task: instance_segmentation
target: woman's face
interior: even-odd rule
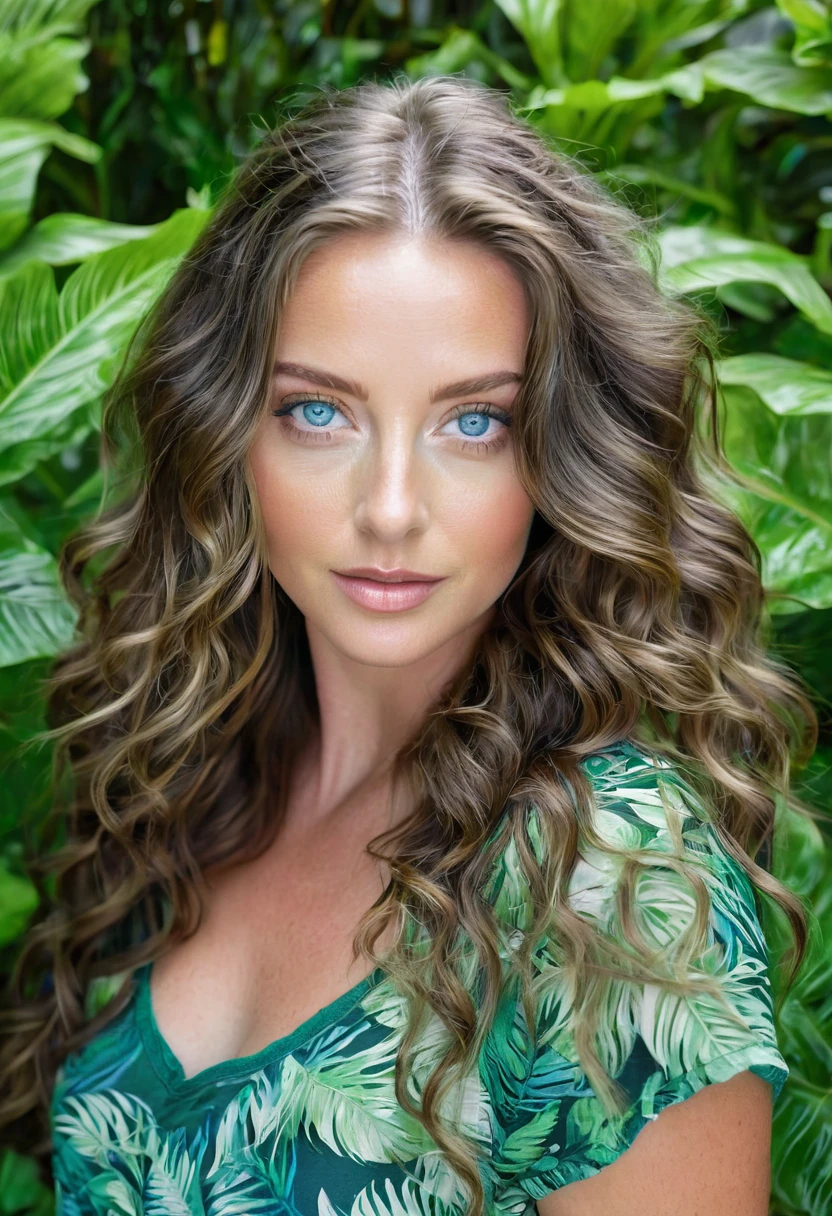
[[[307,257],[280,323],[271,403],[250,449],[250,463],[265,526],[271,571],[304,616],[338,651],[361,663],[387,667],[409,665],[447,645],[451,651],[489,624],[495,602],[511,580],[524,554],[534,509],[516,474],[509,422],[522,375],[529,320],[522,286],[508,264],[475,243],[413,241],[402,235],[352,234],[340,237]],[[440,581],[387,584],[342,574],[358,567],[389,571],[400,568]]]

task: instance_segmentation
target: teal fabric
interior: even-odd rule
[[[396,1050],[405,1026],[406,1005],[380,969],[288,1034],[254,1055],[217,1064],[187,1079],[154,1021],[147,969],[142,969],[128,1007],[61,1068],[51,1103],[58,1212],[65,1216],[199,1213],[208,1216],[408,1216],[463,1216],[467,1191],[423,1129],[397,1102],[392,1084]],[[589,1177],[622,1154],[649,1120],[703,1087],[749,1069],[770,1082],[776,1098],[788,1074],[774,1031],[766,946],[749,880],[721,844],[705,810],[676,769],[625,742],[591,756],[582,763],[595,792],[597,831],[606,842],[649,850],[657,862],[641,876],[636,901],[644,931],[671,949],[693,913],[692,889],[662,858],[680,847],[699,865],[712,899],[708,947],[689,970],[715,977],[730,1009],[710,996],[678,997],[650,985],[616,984],[610,994],[601,1045],[603,1061],[632,1099],[626,1114],[608,1119],[578,1063],[569,1025],[569,990],[545,939],[533,956],[542,989],[533,1036],[510,988],[473,1074],[460,1083],[445,1110],[480,1146],[488,1212],[533,1216],[535,1200],[572,1181]],[[622,863],[584,840],[570,886],[570,902],[578,911],[616,933],[615,891]],[[506,949],[514,949],[529,912],[528,894],[516,856],[509,847],[494,870],[486,892],[506,930]],[[424,1030],[411,1079],[414,1097],[449,1041],[436,1018]],[[113,992],[105,983],[90,993],[91,1011]],[[532,842],[541,847],[532,814]]]

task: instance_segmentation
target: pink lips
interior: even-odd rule
[[[369,578],[348,576],[333,571],[333,576],[340,587],[353,601],[372,610],[384,612],[402,611],[422,603],[444,579],[394,582],[381,582]]]

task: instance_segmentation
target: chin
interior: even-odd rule
[[[327,632],[331,645],[352,661],[374,667],[389,668],[405,667],[418,663],[452,640],[453,634],[448,634],[444,628],[441,633],[418,628],[403,621],[396,622],[391,621],[378,625],[371,625],[365,630],[352,630],[344,634],[333,636],[331,630]]]

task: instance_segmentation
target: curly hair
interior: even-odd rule
[[[760,553],[745,528],[708,487],[709,475],[730,475],[720,446],[713,324],[693,305],[661,294],[652,228],[516,114],[504,94],[465,78],[445,76],[322,90],[265,136],[226,187],[209,221],[138,330],[104,403],[103,443],[109,466],[124,465],[127,491],[64,544],[60,575],[79,614],[78,637],[49,673],[46,739],[55,740],[53,834],[41,859],[43,905],[14,967],[3,1024],[0,1122],[20,1129],[46,1153],[48,1097],[58,1063],[127,1005],[134,971],[195,931],[204,905],[207,871],[257,856],[275,836],[293,755],[317,715],[303,617],[270,574],[246,453],[268,402],[273,342],[282,311],[306,256],[342,233],[383,231],[478,243],[503,258],[522,282],[531,313],[526,365],[512,425],[518,474],[536,509],[527,550],[474,654],[396,757],[395,776],[409,781],[417,797],[413,814],[366,846],[389,865],[390,883],[357,927],[353,951],[385,969],[409,1000],[411,1019],[397,1058],[396,1091],[471,1189],[471,1216],[484,1212],[474,1147],[439,1115],[443,1092],[470,1068],[493,1019],[504,979],[500,946],[506,931],[482,893],[494,858],[511,843],[523,866],[536,915],[513,959],[527,1010],[533,1010],[529,952],[545,932],[572,976],[577,1048],[595,1091],[614,1110],[622,1096],[601,1065],[594,1042],[606,982],[618,976],[679,983],[660,958],[635,959],[571,909],[566,894],[582,833],[592,836],[591,791],[579,765],[591,752],[624,737],[680,766],[711,809],[720,837],[754,884],[784,911],[793,935],[792,981],[805,954],[807,923],[802,901],[755,860],[771,843],[777,803],[801,807],[788,787],[794,751],[810,756],[817,739],[817,717],[796,675],[767,653]],[[431,1009],[448,1029],[450,1045],[415,1106],[404,1083],[421,1016]],[[84,998],[93,979],[115,974],[126,977],[102,1012],[87,1018]],[[459,943],[469,943],[486,983],[474,1000]],[[373,947],[393,918],[401,923],[397,945],[381,959]],[[529,809],[535,807],[544,848],[536,852],[529,835]]]

